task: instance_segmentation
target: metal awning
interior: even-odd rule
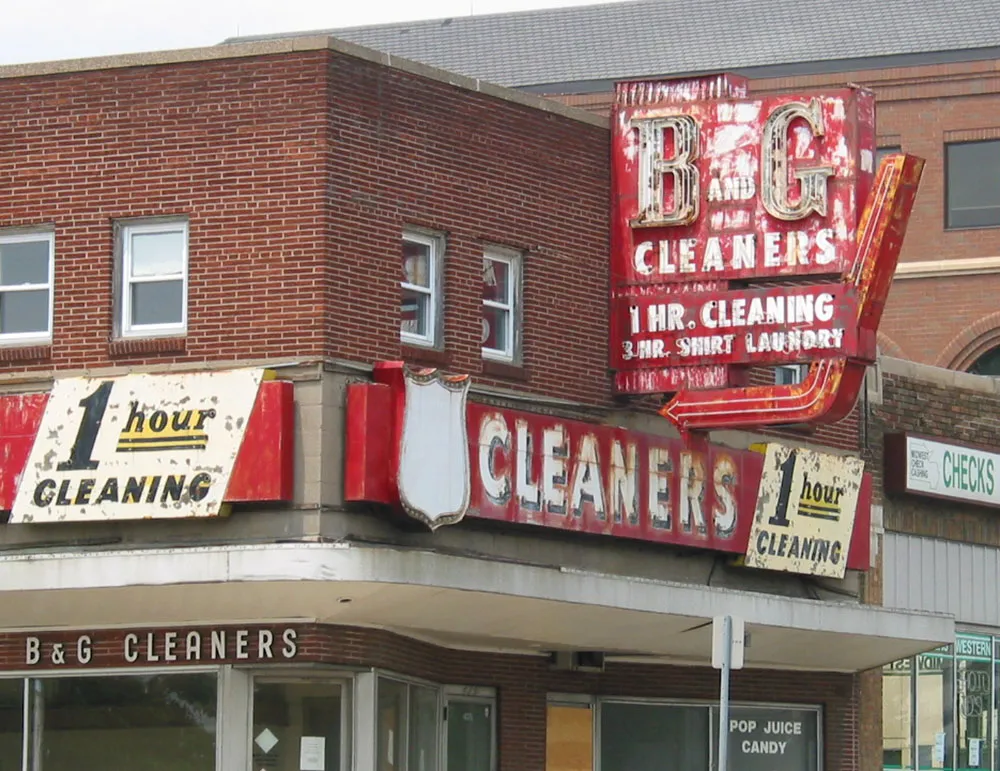
[[[793,598],[688,584],[640,579],[385,546],[344,543],[293,544],[98,551],[0,557],[0,616],[8,629],[69,628],[303,620],[350,625],[376,626],[444,645],[529,653],[560,649],[604,651],[607,655],[705,665],[711,660],[711,618],[727,613],[744,619],[752,641],[745,658],[748,667],[856,672],[953,642],[955,622],[946,615]]]

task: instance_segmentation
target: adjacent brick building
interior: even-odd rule
[[[878,107],[878,146],[882,153],[900,149],[928,160],[897,276],[882,325],[882,351],[889,355],[958,370],[1000,375],[1000,320],[993,299],[1000,286],[1000,144],[997,17],[992,0],[975,0],[957,7],[942,0],[921,0],[916,4],[894,0],[880,5],[880,19],[873,18],[870,2],[845,0],[835,8],[791,2],[715,3],[710,14],[695,0],[665,4],[656,0],[633,0],[629,2],[409,22],[330,30],[337,37],[537,94],[607,116],[615,80],[678,77],[728,70],[749,77],[753,93],[780,92],[859,84],[875,91]]]
[[[178,767],[502,771],[647,767],[668,755],[707,771],[712,762],[717,673],[709,667],[713,616],[739,615],[753,633],[747,668],[733,675],[734,754],[749,766],[782,754],[794,768],[861,769],[859,672],[952,641],[948,616],[882,609],[861,603],[871,550],[867,502],[851,542],[843,580],[750,570],[739,565],[762,461],[749,447],[762,437],[742,432],[715,433],[711,450],[682,444],[648,406],[611,398],[607,366],[608,131],[600,116],[320,37],[0,69],[0,343],[0,502],[11,518],[1,531],[0,760],[13,766],[53,769],[160,761]],[[614,472],[634,496],[594,494],[623,436],[658,457]],[[863,437],[855,417],[824,431],[785,433],[796,444],[857,453]],[[464,509],[429,521],[413,498],[456,491],[466,496]],[[376,505],[386,485],[397,487],[398,505]],[[381,444],[380,426],[406,436]],[[590,461],[583,448],[600,445],[603,460]]]

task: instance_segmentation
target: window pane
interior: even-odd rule
[[[401,307],[401,331],[408,334],[424,337],[429,337],[430,319],[430,295],[409,289],[403,289]]]
[[[590,705],[564,705],[550,704],[547,709],[546,732],[546,758],[545,771],[593,771],[593,734],[592,711]]]
[[[322,758],[326,771],[340,771],[342,696],[340,684],[331,683],[271,683],[254,681],[252,755],[254,769],[297,770],[303,749],[314,752],[313,759]]]
[[[741,771],[772,771],[777,768],[783,771],[817,771],[819,758],[818,735],[818,715],[816,711],[775,707],[732,707],[730,713],[729,758],[732,768]],[[713,725],[718,724],[718,711],[713,709]],[[775,762],[780,755],[780,764]]]
[[[958,693],[957,727],[958,735],[957,739],[958,763],[960,768],[990,768],[990,729],[992,717],[992,642],[987,638],[981,640],[985,653],[985,659],[975,660],[959,658],[956,665],[956,677]]]
[[[483,306],[484,315],[482,335],[483,339],[482,345],[486,348],[506,353],[510,353],[510,344],[508,328],[509,311],[489,306]]]
[[[499,303],[510,304],[510,266],[509,262],[484,258],[483,287],[483,299]]]
[[[406,684],[380,677],[377,686],[377,704],[378,708],[377,725],[377,771],[404,771],[403,746],[404,733],[407,729],[406,717],[407,705],[407,688]]]
[[[491,771],[493,741],[492,720],[492,705],[480,703],[450,700],[448,704],[447,747],[447,771]],[[591,771],[589,764],[586,771]]]
[[[403,282],[428,288],[430,287],[431,250],[429,245],[404,240],[402,249],[403,259]]]
[[[9,292],[0,293],[0,333],[6,334],[23,333],[47,333],[49,329],[49,290],[32,290],[31,291]]]
[[[23,742],[22,736],[23,716],[23,686],[24,682],[21,678],[12,680],[0,680],[0,769],[7,769],[20,770],[22,763],[21,759]]]
[[[34,716],[31,723],[42,732],[41,740],[32,743],[41,748],[42,762],[37,765],[47,771],[79,771],[83,767],[97,769],[181,769],[187,771],[215,771],[216,694],[217,676],[212,674],[58,678],[31,681]]]
[[[947,175],[948,227],[975,227],[1000,225],[1000,141],[986,141],[946,145]]]
[[[49,241],[24,241],[26,242],[0,244],[0,284],[7,286],[22,284],[47,284],[49,280]]]
[[[709,767],[708,756],[710,739],[709,728],[709,712],[708,708],[639,704],[604,703],[601,707],[601,735],[600,750],[602,771],[661,771],[669,758],[669,767],[691,771],[707,771]]]
[[[883,671],[882,685],[883,691],[883,767],[888,768],[912,769],[913,765],[912,746],[912,707],[911,688],[913,659],[906,659],[884,666]]]
[[[183,321],[183,280],[136,283],[132,284],[131,313],[130,325],[179,324]]]
[[[438,733],[439,729],[438,694],[435,689],[418,686],[410,686],[411,697],[409,731],[409,753],[407,771],[438,771]]]
[[[902,151],[900,146],[886,146],[877,148],[875,154],[875,169],[876,173],[881,163],[882,159],[888,155],[900,153]]]
[[[185,242],[185,234],[182,230],[152,233],[133,233],[131,239],[132,277],[142,277],[177,274],[183,270],[183,258]]]
[[[926,654],[918,657],[917,687],[917,764],[920,769],[953,768],[953,734],[955,697],[953,683],[953,661],[950,657],[950,645],[949,656]]]
[[[996,347],[983,354],[969,367],[968,372],[979,375],[996,377],[1000,375],[1000,347]]]

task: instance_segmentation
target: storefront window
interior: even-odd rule
[[[560,703],[550,702],[547,708],[546,731],[546,771],[591,771],[593,767],[593,709],[590,703]]]
[[[687,771],[708,771],[710,738],[709,721],[710,711],[704,707],[649,704],[602,702],[600,725],[600,771],[660,771],[668,758],[670,768],[681,768]]]
[[[31,691],[29,741],[34,757],[29,767],[53,771],[78,771],[82,768],[105,769],[109,771],[140,768],[146,771],[215,771],[217,679],[215,672],[204,674],[54,678],[28,681]]]
[[[917,693],[917,763],[919,769],[954,769],[953,749],[955,700],[953,650],[949,646],[936,652],[918,656]]]
[[[480,699],[450,698],[447,703],[447,771],[491,771],[493,764],[494,721],[494,708],[492,700]]]
[[[961,636],[956,640],[957,735],[957,760],[959,768],[968,769],[990,768],[993,689],[992,676],[992,640],[988,637]]]
[[[0,771],[10,769],[19,771],[22,766],[24,699],[23,692],[24,680],[0,680]]]
[[[340,684],[320,681],[298,681],[286,682],[255,680],[253,694],[253,718],[252,751],[254,769],[266,769],[270,771],[298,771],[302,768],[322,768],[326,771],[339,771],[341,767],[341,746],[342,724],[346,710],[342,701],[342,688]]]
[[[887,769],[913,769],[912,739],[913,725],[912,675],[914,659],[910,658],[887,665],[883,668],[882,688],[883,692],[883,766]]]
[[[378,718],[377,733],[378,771],[436,771],[438,764],[438,739],[440,728],[440,702],[438,689],[380,677],[377,686]]]

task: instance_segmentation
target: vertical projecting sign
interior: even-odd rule
[[[115,378],[71,378],[56,380],[15,495],[11,522],[30,522],[211,516],[218,515],[264,374],[259,368],[246,370],[158,375],[138,374]]]
[[[872,93],[856,87],[822,92],[748,98],[745,79],[724,75],[692,80],[618,83],[613,121],[612,176],[611,362],[619,394],[674,394],[661,412],[683,430],[838,419],[853,406],[865,367],[874,358],[877,327],[922,166],[921,160],[903,154],[888,158],[876,179],[874,172],[874,103]],[[749,367],[810,363],[805,382],[787,386],[745,387]]]

